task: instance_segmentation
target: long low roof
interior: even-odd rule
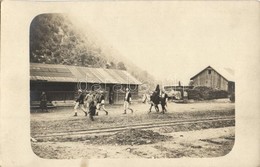
[[[46,64],[34,63],[30,63],[30,80],[37,81],[59,82],[78,82],[99,83],[124,84],[141,84],[141,82],[139,81],[134,77],[126,71],[122,70],[110,69],[97,68],[81,67],[77,66]]]

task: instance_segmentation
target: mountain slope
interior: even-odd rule
[[[92,36],[94,35],[89,35],[83,34],[78,27],[74,26],[69,17],[63,14],[43,14],[35,17],[31,24],[30,31],[30,62],[38,63],[55,64],[61,64],[81,66],[89,67],[104,68],[127,70],[134,76],[142,82],[142,83],[149,84],[153,83],[154,79],[152,75],[138,67],[124,57],[114,49],[107,44],[106,46]]]

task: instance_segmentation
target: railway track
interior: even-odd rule
[[[95,129],[91,129],[72,131],[58,132],[46,134],[34,134],[33,137],[38,139],[39,138],[57,137],[72,136],[83,135],[96,134],[109,133],[122,131],[130,129],[144,129],[157,128],[167,126],[187,125],[189,124],[200,123],[214,122],[223,121],[231,121],[235,120],[235,116],[226,116],[224,117],[213,117],[201,119],[193,119],[175,120],[169,121],[151,122],[143,123],[127,125],[125,126],[120,126],[103,128]]]

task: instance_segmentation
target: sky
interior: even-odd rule
[[[68,12],[74,24],[78,26],[89,35],[89,31],[102,41],[110,45],[138,66],[152,74],[158,79],[176,78],[184,83],[188,83],[189,79],[208,66],[228,67],[236,70],[236,66],[239,66],[238,57],[244,56],[245,51],[242,40],[247,40],[247,32],[249,29],[247,26],[248,16],[250,16],[250,11],[246,11],[244,4],[228,2],[218,2],[214,1],[210,2],[202,1],[193,2],[189,1],[182,2],[178,1],[164,1],[160,2],[156,1],[141,1],[143,2],[130,1],[120,2],[113,1],[98,3],[89,3],[82,5],[76,9]]]

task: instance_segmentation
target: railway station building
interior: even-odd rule
[[[50,64],[30,63],[30,101],[39,101],[40,95],[42,91],[46,92],[47,97],[48,101],[61,101],[74,100],[77,96],[77,90],[82,88],[83,92],[100,90],[103,91],[106,99],[106,102],[111,104],[122,103],[124,98],[125,93],[125,89],[128,87],[130,89],[133,99],[138,99],[138,87],[142,83],[126,71],[113,69],[94,68],[75,66],[64,65]]]

